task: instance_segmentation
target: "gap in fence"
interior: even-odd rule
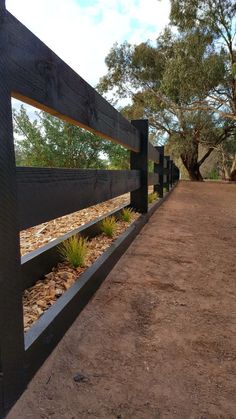
[[[23,167],[71,168],[84,169],[108,169],[130,170],[130,151],[121,145],[101,137],[84,128],[74,125],[24,102],[23,102],[12,97],[13,122],[16,165]]]

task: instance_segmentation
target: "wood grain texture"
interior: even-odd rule
[[[25,168],[17,168],[18,204],[18,211],[21,230],[85,208],[137,189],[140,187],[140,172],[136,170],[94,170],[72,169],[54,169],[32,168],[23,167]]]
[[[156,163],[159,163],[160,159],[160,156],[158,151],[156,147],[154,147],[149,141],[148,152],[148,158]]]
[[[13,96],[74,124],[78,125],[109,139],[121,144],[128,148],[137,152],[140,148],[139,136],[136,129],[113,107],[84,80],[13,16],[8,11],[1,22],[0,31],[0,47],[1,53],[7,56],[9,60],[9,74],[11,82],[11,90]]]
[[[0,413],[1,418],[6,411],[19,395],[24,385],[23,361],[24,347],[22,298],[20,286],[20,260],[19,233],[16,214],[17,212],[17,196],[15,166],[13,139],[13,132],[11,112],[11,100],[7,69],[8,65],[7,58],[2,54],[0,49],[0,188],[1,194],[0,217],[0,374],[0,406],[2,410]],[[0,23],[6,12],[2,7],[0,10]]]

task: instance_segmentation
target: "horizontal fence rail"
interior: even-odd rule
[[[5,9],[5,0],[0,0],[0,181],[1,195],[0,218],[0,417],[4,416],[23,391],[33,375],[95,292],[106,276],[156,209],[163,201],[156,202],[150,207],[148,203],[148,186],[153,185],[160,198],[176,183],[180,174],[170,157],[164,155],[164,146],[155,147],[149,141],[149,127],[148,120],[140,120],[128,121],[95,90],[20,22]],[[93,235],[98,231],[100,219],[83,229],[79,228],[29,255],[23,256],[21,265],[19,231],[130,192],[130,206],[141,214],[139,218],[83,275],[40,319],[24,336],[23,322],[22,291],[43,276],[58,261],[57,244],[75,233]],[[16,167],[15,162],[11,100],[12,96],[73,124],[87,129],[109,140],[119,143],[130,151],[130,170],[100,170]],[[154,162],[154,171],[149,173],[149,161]]]
[[[46,111],[67,121],[88,129],[106,138],[114,140],[127,148],[138,152],[140,148],[139,135],[136,129],[116,110],[98,93],[85,81],[79,76],[41,41],[14,17],[10,13],[6,12],[1,19],[0,32],[0,48],[3,54],[7,56],[9,73],[11,85],[12,96],[34,106]]]
[[[140,173],[136,170],[102,170],[64,169],[23,168],[17,168],[18,204],[20,228],[25,229],[79,210],[105,201],[131,191],[136,190],[140,187]]]

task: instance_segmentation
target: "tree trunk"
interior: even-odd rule
[[[200,172],[199,166],[197,165],[198,166],[188,167],[185,166],[187,170],[191,181],[203,181],[203,178]]]
[[[190,151],[185,155],[181,155],[181,159],[183,163],[183,164],[187,171],[189,175],[190,180],[193,181],[203,181],[203,179],[199,168],[200,166],[198,162],[198,144],[199,143],[195,142],[191,151]]]
[[[236,155],[235,155],[231,169],[230,175],[229,178],[230,181],[236,181]]]

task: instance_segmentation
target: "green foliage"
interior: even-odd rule
[[[58,246],[61,257],[66,261],[74,268],[84,266],[85,261],[88,250],[87,243],[87,239],[80,237],[73,236],[66,240],[65,242]]]
[[[106,142],[103,147],[103,152],[107,154],[108,158],[108,168],[118,170],[116,169],[124,170],[128,170],[130,167],[130,152],[122,146],[118,144],[113,143],[110,141],[106,141]]]
[[[23,105],[18,111],[14,110],[13,115],[14,127],[14,131],[16,139],[16,159],[17,165],[26,166],[51,167],[86,168],[104,168],[129,169],[129,152],[119,144],[115,144],[83,129],[65,122],[44,112],[39,112],[35,113],[35,119],[32,121]]]
[[[150,193],[148,196],[148,203],[150,204],[154,202],[158,199],[158,195],[157,192],[152,192],[154,193]]]
[[[116,220],[114,216],[110,216],[101,221],[100,227],[102,232],[107,236],[111,238],[115,234],[117,226],[117,224]]]
[[[222,59],[224,63],[224,69],[222,73],[217,67],[217,63],[213,61],[211,66],[209,76],[211,77],[212,72],[218,71],[221,77],[221,81],[215,89],[211,91],[211,103],[215,100],[214,109],[216,109],[216,103],[222,112],[224,112],[227,117],[235,120],[236,110],[236,94],[234,82],[236,59],[234,38],[235,36],[235,27],[236,5],[235,1],[227,0],[196,0],[192,1],[188,0],[171,0],[171,9],[170,18],[171,24],[175,25],[181,33],[193,34],[197,31],[212,39],[211,47],[215,47],[216,55]]]
[[[120,216],[122,221],[129,222],[132,220],[133,212],[134,211],[130,208],[123,208],[121,212],[121,215]]]
[[[217,169],[215,168],[211,170],[212,171],[208,173],[206,177],[206,179],[217,180],[219,179],[219,173]]]
[[[179,26],[177,32],[170,24],[157,39],[156,45],[147,41],[137,45],[131,45],[126,42],[120,45],[115,44],[106,58],[107,74],[100,79],[99,88],[104,95],[111,90],[116,99],[130,96],[131,103],[123,109],[124,115],[130,119],[148,118],[151,127],[162,142],[168,142],[172,158],[180,158],[191,179],[196,180],[201,180],[200,167],[216,147],[229,139],[233,141],[235,129],[236,101],[235,78],[235,69],[236,55],[233,43],[236,4],[228,0],[171,0],[171,24]],[[199,158],[199,149],[201,145],[205,147],[205,155]]]
[[[135,105],[134,109],[137,110],[137,105],[143,105],[143,111],[147,112],[150,117],[150,110],[162,111],[170,104],[170,99],[176,104],[188,103],[194,99],[206,96],[211,88],[216,86],[221,80],[225,70],[224,63],[224,56],[216,52],[212,43],[212,37],[199,31],[193,33],[177,35],[171,33],[171,29],[167,28],[157,39],[156,47],[152,45],[148,42],[133,46],[126,43],[119,45],[115,44],[107,57],[108,73],[100,80],[99,89],[104,93],[112,90],[117,97],[124,97],[129,95]]]
[[[234,1],[230,0],[171,0],[171,8],[170,19],[172,23],[178,27],[180,31],[189,31],[194,28],[198,27],[218,38],[223,38],[223,40],[230,38],[231,29],[233,29],[231,26],[236,14],[236,5]]]

